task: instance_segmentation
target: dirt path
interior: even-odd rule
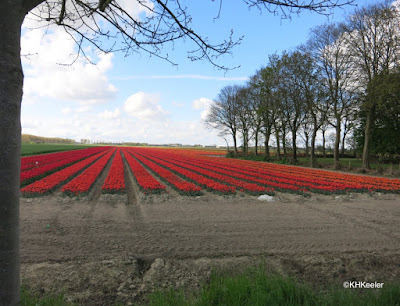
[[[338,282],[357,277],[371,278],[381,277],[380,281],[400,280],[400,196],[396,195],[362,195],[328,196],[315,195],[310,198],[279,193],[273,202],[262,202],[251,196],[222,197],[210,194],[201,197],[157,196],[140,199],[135,190],[135,197],[102,195],[95,202],[84,198],[79,200],[62,197],[58,195],[33,199],[21,199],[21,244],[22,278],[31,286],[40,290],[48,291],[67,290],[69,299],[80,302],[95,301],[94,304],[108,304],[115,301],[140,301],[145,293],[155,287],[195,287],[208,276],[212,266],[232,268],[251,263],[257,258],[266,257],[271,269],[294,275],[309,280],[319,280],[326,283],[335,278]]]

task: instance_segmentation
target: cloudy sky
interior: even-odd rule
[[[207,62],[193,62],[186,57],[187,42],[181,41],[167,52],[178,66],[173,66],[167,62],[144,53],[135,53],[128,57],[120,53],[101,54],[89,46],[86,51],[94,65],[83,58],[76,58],[77,45],[62,28],[38,28],[33,20],[28,17],[23,27],[21,44],[24,73],[24,94],[22,106],[22,132],[41,136],[71,138],[77,140],[84,138],[95,140],[143,142],[152,143],[213,144],[224,145],[225,141],[214,132],[205,128],[203,121],[210,105],[224,86],[243,83],[261,67],[267,63],[268,55],[292,49],[307,40],[309,29],[328,21],[326,17],[306,12],[292,16],[292,20],[282,20],[279,16],[248,9],[242,1],[222,2],[221,18],[215,19],[219,10],[219,1],[207,1],[206,7],[203,0],[188,5],[193,19],[193,28],[214,42],[221,42],[228,37],[232,28],[236,38],[244,36],[242,43],[234,48],[232,53],[219,59],[219,64],[237,68],[226,73],[217,69]],[[122,0],[124,7],[137,16],[144,13],[134,1]],[[335,9],[330,20],[340,21],[355,8]],[[375,1],[361,0],[355,2],[362,5]]]

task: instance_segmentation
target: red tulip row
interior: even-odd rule
[[[217,159],[209,157],[195,156],[197,157],[183,157],[188,159],[184,160],[182,155],[187,156],[187,154],[182,154],[177,150],[168,150],[169,157],[174,158],[180,161],[190,162],[197,165],[213,166],[218,172],[218,168],[249,176],[248,179],[253,181],[252,177],[270,180],[269,185],[273,185],[277,188],[283,189],[293,190],[292,185],[315,192],[321,192],[326,193],[350,191],[371,191],[375,190],[396,192],[400,192],[400,181],[395,179],[377,178],[362,176],[334,173],[326,171],[288,166],[239,160],[225,159]],[[258,179],[255,181],[261,183]]]
[[[106,154],[110,150],[107,150],[96,154],[70,166],[54,173],[25,187],[20,190],[25,196],[43,194],[53,191],[57,187],[61,185],[71,177],[81,171],[102,156]]]
[[[308,178],[300,175],[297,177],[293,174],[281,174],[276,171],[265,169],[265,164],[255,163],[259,167],[248,167],[248,161],[231,160],[223,159],[218,159],[207,157],[186,157],[188,154],[179,154],[169,153],[174,150],[168,150],[168,152],[162,152],[162,156],[170,161],[172,160],[199,166],[206,169],[222,174],[230,175],[240,179],[244,179],[248,181],[274,187],[283,191],[289,191],[304,192],[309,191],[327,193],[349,191],[362,191],[367,189],[367,187],[353,182],[346,183],[342,181],[325,182],[325,181],[312,178]],[[160,154],[160,151],[155,149],[145,150],[148,154]],[[264,168],[260,169],[261,164]],[[293,169],[299,170],[298,167]]]
[[[108,174],[106,179],[102,187],[102,192],[105,193],[121,193],[125,192],[125,184],[124,169],[123,162],[121,154],[121,149],[118,149],[115,156]]]
[[[36,156],[21,158],[21,170],[20,179],[21,185],[25,185],[53,172],[85,158],[108,149],[110,147],[97,147],[82,150],[78,150],[56,153]]]
[[[114,153],[116,149],[112,149],[106,154],[85,170],[79,175],[72,180],[70,182],[63,186],[62,191],[64,194],[73,195],[83,194],[88,193],[91,188],[98,177],[104,169],[111,157]]]
[[[43,154],[24,157],[21,157],[21,172],[27,170],[31,168],[41,167],[43,165],[57,161],[77,155],[84,155],[88,156],[110,148],[111,147],[95,147],[91,148],[66,151],[47,154]]]
[[[178,160],[171,160],[169,155],[163,152],[163,155],[168,156],[167,158],[163,158],[163,160],[168,160],[169,162],[208,177],[217,180],[222,183],[231,185],[237,188],[241,191],[253,194],[258,194],[265,193],[272,194],[273,188],[258,185],[241,179],[233,178],[230,174],[226,175],[217,172],[212,169],[208,170],[203,167],[194,166],[189,163],[188,164],[183,156],[179,157],[185,161],[181,162]],[[150,150],[142,150],[139,152],[161,158],[161,155],[155,154],[155,151],[150,154]]]
[[[167,182],[172,186],[179,192],[183,194],[187,194],[194,195],[200,194],[201,188],[192,183],[183,180],[179,177],[168,170],[160,166],[146,158],[137,154],[132,148],[129,152],[130,153],[143,164],[154,172],[158,176]]]
[[[132,171],[134,177],[141,190],[145,193],[160,193],[166,190],[166,186],[157,181],[138,161],[129,154],[125,148],[122,150],[126,160],[128,164]]]
[[[265,185],[274,187],[284,191],[306,192],[309,190],[316,192],[332,192],[343,191],[351,189],[357,189],[358,186],[354,185],[346,185],[338,183],[332,183],[329,185],[322,182],[319,184],[305,180],[300,180],[293,177],[283,178],[279,175],[274,176],[268,171],[259,171],[258,169],[254,169],[242,166],[230,165],[225,165],[216,161],[203,160],[199,159],[195,160],[191,160],[187,159],[186,162],[196,164],[207,169],[215,169],[215,171],[223,173],[230,172],[234,177],[245,178],[249,181],[253,181]]]
[[[214,191],[220,193],[227,194],[231,194],[235,192],[236,187],[226,185],[219,182],[215,180],[205,177],[205,176],[176,165],[171,162],[169,162],[157,157],[145,155],[148,159],[162,166],[183,177],[183,178],[203,187],[211,191]]]
[[[255,162],[239,160],[224,160],[223,163],[228,164],[232,163],[239,167],[246,166],[259,171],[272,171],[279,172],[282,176],[293,177],[300,181],[313,181],[319,184],[339,186],[338,185],[346,186],[347,189],[355,191],[359,190],[396,192],[400,192],[400,179],[392,179],[386,178],[355,175],[315,169],[302,168],[291,166]]]

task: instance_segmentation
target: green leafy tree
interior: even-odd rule
[[[365,141],[365,136],[364,132],[367,116],[368,108],[369,104],[374,104],[376,108],[376,113],[380,114],[374,118],[374,127],[371,133],[370,146],[370,151],[375,154],[396,156],[400,155],[400,72],[377,75],[369,85],[365,99],[364,106],[360,112],[360,125],[356,131],[358,148],[362,148]]]
[[[391,1],[384,1],[384,2],[364,7],[356,10],[354,14],[349,17],[346,23],[346,33],[345,37],[348,49],[347,53],[353,64],[354,79],[356,82],[357,90],[360,95],[366,97],[362,101],[362,108],[365,115],[364,136],[364,140],[362,158],[362,167],[366,169],[370,168],[369,162],[370,146],[370,142],[374,128],[375,121],[377,116],[378,104],[377,100],[373,100],[368,97],[368,91],[376,86],[372,84],[379,75],[389,74],[393,68],[400,64],[400,12],[398,6],[392,5]]]

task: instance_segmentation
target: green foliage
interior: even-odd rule
[[[186,297],[182,290],[178,291],[171,289],[164,291],[159,291],[150,295],[150,305],[197,305],[201,306],[216,305],[250,305],[345,305],[399,305],[400,301],[400,286],[397,284],[384,284],[383,289],[375,290],[368,289],[364,291],[351,289],[345,289],[340,285],[321,291],[307,284],[300,283],[294,279],[275,274],[267,274],[263,265],[251,268],[237,275],[230,275],[219,273],[213,273],[208,284],[202,286],[199,292],[189,294]]]
[[[375,109],[374,125],[371,133],[370,152],[376,154],[383,154],[396,155],[400,154],[400,72],[388,74],[379,75],[369,84],[366,96],[361,110],[359,114],[360,119],[360,123],[355,133],[356,144],[359,149],[363,147],[364,143],[364,131],[366,119],[366,112],[373,108]]]
[[[55,295],[49,295],[41,296],[38,294],[34,293],[25,286],[21,286],[20,305],[23,306],[63,306],[74,305],[66,302],[63,294]]]

